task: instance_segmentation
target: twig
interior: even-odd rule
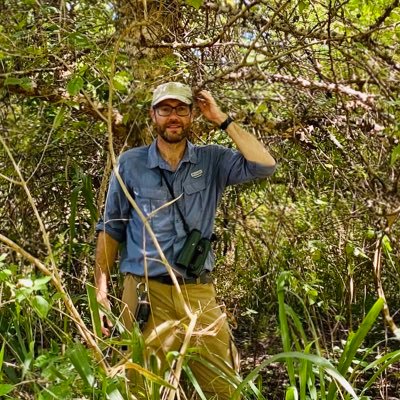
[[[30,75],[35,73],[42,72],[56,71],[62,69],[62,67],[48,67],[46,68],[37,68],[28,70],[18,71],[13,71],[2,73],[0,73],[0,78],[6,78],[12,76],[23,76]]]
[[[11,178],[1,173],[0,172],[0,177],[8,181],[13,184],[18,185],[22,185],[22,183]]]
[[[10,159],[17,174],[28,198],[28,200],[33,210],[39,225],[42,234],[43,240],[47,248],[50,259],[55,270],[54,273],[58,275],[57,269],[55,267],[55,263],[49,238],[43,222],[37,209],[36,205],[27,185],[23,177],[20,169],[18,165],[15,161],[8,146],[2,137],[0,135],[0,142],[3,146],[9,158]]]
[[[197,314],[192,314],[189,325],[186,332],[185,337],[180,349],[178,358],[176,362],[175,368],[171,369],[170,374],[170,378],[169,382],[175,389],[171,389],[164,387],[164,392],[161,397],[162,400],[174,400],[177,388],[178,389],[181,373],[184,360],[184,356],[186,353],[190,343],[190,340],[193,335],[196,323],[197,323]]]

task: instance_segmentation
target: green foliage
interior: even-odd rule
[[[78,75],[76,76],[75,76],[68,82],[67,86],[67,90],[70,95],[73,96],[77,95],[83,87],[84,86],[84,82],[82,77]]]
[[[384,305],[384,300],[381,298],[377,300],[375,304],[366,316],[356,333],[351,333],[346,343],[341,357],[338,364],[338,370],[341,374],[345,376],[351,364],[354,360],[355,356],[366,336],[371,329],[376,320]],[[327,399],[330,400],[336,398],[336,393],[337,389],[332,382],[328,389],[328,394]]]
[[[400,145],[397,145],[392,151],[390,161],[390,165],[392,166],[396,163],[399,158],[400,160]]]
[[[89,356],[86,349],[78,342],[74,347],[71,348],[68,354],[68,357],[77,371],[83,381],[85,387],[90,388],[94,386],[95,381],[94,372],[91,366]]]
[[[184,1],[190,6],[194,7],[194,8],[198,9],[202,6],[203,2],[203,0],[188,0]]]
[[[358,364],[357,355],[366,337],[371,331],[384,305],[384,301],[381,297],[375,303],[363,320],[356,332],[351,332],[345,344],[340,358],[337,363],[337,368],[330,371],[326,368],[325,372],[336,375],[334,381],[331,381],[325,394],[325,385],[322,381],[319,386],[319,393],[315,382],[319,379],[326,379],[319,369],[317,376],[308,361],[313,360],[306,357],[299,364],[291,355],[285,361],[291,385],[286,389],[286,398],[291,399],[295,398],[304,399],[308,398],[333,400],[337,398],[338,382],[355,398],[358,398],[353,389],[359,383],[354,379],[355,375],[350,373],[350,365]],[[318,357],[320,353],[318,343],[320,339],[315,336],[313,342],[308,341],[299,318],[285,302],[285,292],[290,289],[289,280],[290,276],[289,272],[283,272],[280,276],[277,283],[279,310],[280,332],[285,354],[290,354],[293,342],[300,351],[299,344],[304,343],[303,354],[309,354],[312,346],[316,345]],[[386,356],[383,362],[386,368],[390,365],[384,362],[389,359],[391,363],[396,362],[398,355],[397,351]],[[362,393],[369,389],[372,383],[370,380],[367,385],[361,388]],[[365,371],[371,368],[376,368],[376,363],[367,364]],[[289,319],[293,325],[295,329],[289,330]],[[328,365],[324,362],[318,364],[319,366]],[[376,379],[378,375],[373,375],[372,382]],[[360,379],[359,384],[363,385],[364,381]],[[382,373],[382,368],[377,373]]]
[[[29,277],[23,278],[8,272],[12,266],[8,266],[3,262],[1,273],[3,289],[10,290],[12,294],[7,311],[7,315],[1,314],[0,333],[4,340],[0,353],[0,369],[3,383],[0,387],[0,391],[5,395],[10,392],[16,395],[21,388],[14,384],[27,375],[35,383],[35,377],[40,377],[41,384],[32,386],[30,390],[41,399],[63,398],[72,400],[70,388],[73,381],[75,397],[79,393],[84,396],[97,395],[112,399],[127,399],[126,384],[122,376],[112,378],[105,375],[93,358],[92,352],[78,342],[74,343],[68,335],[64,334],[50,321],[54,318],[49,313],[60,312],[54,307],[50,310],[35,301],[40,296],[48,305],[55,296],[51,294],[48,277]],[[335,398],[336,384],[343,387],[355,400],[357,397],[351,384],[355,385],[357,381],[366,382],[348,373],[350,365],[356,362],[356,355],[367,334],[370,332],[383,305],[383,299],[377,301],[354,334],[350,335],[335,369],[331,362],[321,356],[318,343],[319,339],[315,332],[312,341],[308,341],[301,319],[285,301],[290,287],[290,274],[286,272],[277,280],[279,315],[284,352],[273,356],[264,361],[242,379],[225,377],[245,399],[257,398],[264,399],[262,392],[269,390],[267,386],[258,387],[254,384],[262,370],[277,362],[282,362],[286,365],[291,380],[286,392],[286,399],[325,398],[324,389],[327,376],[334,378],[335,384],[331,383],[326,398]],[[136,325],[130,335],[123,331],[122,340],[110,339],[103,342],[103,352],[119,352],[120,346],[127,345],[133,349],[131,361],[125,361],[124,367],[139,374],[144,383],[143,389],[145,398],[160,399],[160,387],[170,387],[167,381],[160,375],[154,355],[148,354],[139,330]],[[378,377],[394,363],[400,359],[399,351],[394,351],[370,364],[365,364],[363,371],[373,370],[374,374],[362,388],[362,393],[366,394]],[[189,381],[201,399],[205,397],[189,367],[190,359],[204,364],[207,368],[216,369],[213,365],[199,358],[195,350],[187,352],[184,370]],[[50,335],[59,339],[52,339],[46,347],[38,346],[41,340],[31,328],[50,323]],[[89,306],[94,321],[98,318],[97,305],[95,301],[93,287],[87,286]],[[172,360],[181,354],[171,354],[167,355]],[[60,346],[66,347],[66,352],[60,353]],[[312,355],[313,347],[317,351],[317,355]],[[222,371],[215,370],[222,377]],[[303,303],[304,311],[308,308]],[[15,369],[8,367],[15,364]],[[293,352],[293,344],[297,351]],[[5,360],[8,366],[4,368]],[[310,318],[309,325],[313,325]]]
[[[91,285],[87,284],[86,287],[88,302],[88,304],[90,312],[93,329],[96,336],[101,337],[102,333],[101,332],[101,322],[99,314],[99,305],[96,298],[95,287]]]
[[[277,172],[269,181],[229,189],[224,198],[217,218],[216,271],[218,291],[239,324],[237,333],[246,355],[265,356],[257,351],[266,339],[265,349],[281,351],[272,345],[278,326],[275,316],[280,314],[280,330],[285,333],[285,351],[292,344],[298,352],[311,357],[314,345],[320,358],[362,322],[376,300],[376,248],[382,245],[380,284],[386,295],[388,310],[397,310],[400,299],[400,234],[398,214],[399,172],[399,130],[398,9],[392,0],[332,2],[293,1],[245,2],[232,1],[206,2],[199,0],[147,2],[73,0],[66,2],[22,0],[2,0],[0,7],[0,134],[14,157],[32,195],[51,242],[53,256],[69,292],[85,318],[99,336],[99,324],[93,290],[89,287],[93,263],[93,226],[101,210],[109,173],[108,132],[112,133],[115,151],[151,142],[153,136],[147,117],[152,88],[168,78],[210,90],[223,108],[269,147],[280,163]],[[73,339],[80,336],[59,307],[59,295],[25,262],[3,246],[0,252],[7,252],[7,265],[0,268],[3,307],[0,314],[2,394],[11,397],[20,390],[42,399],[67,398],[76,380],[83,396],[94,390],[98,396],[119,398],[127,393],[119,378],[108,379],[93,365],[90,351],[74,350],[88,360],[95,384],[92,388],[85,377],[89,370],[79,371],[60,348],[76,349]],[[4,147],[0,146],[0,232],[46,263],[50,260],[38,223]],[[291,384],[287,397],[316,398],[315,391],[324,392],[325,369],[313,374],[314,362],[308,358],[287,357]],[[370,384],[359,396],[371,392],[381,373],[391,368],[397,356],[388,345],[388,355],[372,346],[386,337],[380,321],[369,328],[370,352],[361,373],[367,373]],[[232,146],[231,139],[197,117],[193,128],[194,140]],[[249,390],[249,396],[271,389],[257,372]],[[131,337],[118,325],[125,341],[144,347],[138,331]],[[145,369],[151,361],[140,351],[131,362]],[[289,271],[283,290],[274,287],[282,271]],[[150,391],[155,394],[160,383],[149,380]],[[39,381],[31,386],[19,383],[32,378]],[[288,295],[293,302],[283,302],[283,295]],[[390,388],[397,395],[394,378]],[[41,386],[41,378],[50,384]]]

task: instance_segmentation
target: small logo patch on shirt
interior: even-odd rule
[[[202,176],[203,174],[203,170],[201,169],[196,171],[195,171],[191,173],[191,177],[196,178],[198,178]]]

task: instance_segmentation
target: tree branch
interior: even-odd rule
[[[346,95],[355,99],[368,108],[374,107],[377,96],[369,93],[361,92],[339,83],[338,84],[327,82],[313,81],[300,77],[295,77],[287,75],[275,74],[269,74],[269,75],[258,69],[252,68],[249,68],[226,74],[222,79],[231,80],[245,79],[254,80],[265,80],[271,82],[278,82],[294,86],[298,86],[304,88],[312,90],[322,90],[328,92],[334,92]]]
[[[0,88],[4,88],[11,94],[19,95],[25,97],[34,97],[43,101],[47,101],[54,104],[69,101],[71,100],[67,93],[58,91],[49,91],[40,87],[24,88],[18,85],[4,85],[5,80],[0,80]],[[82,112],[89,116],[107,123],[108,108],[90,97],[86,92],[82,91],[83,94],[79,94],[73,98],[80,106]],[[112,122],[113,130],[115,130],[122,134],[127,133],[128,129],[122,123],[123,117],[115,107],[112,114]]]

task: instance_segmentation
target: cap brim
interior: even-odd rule
[[[169,99],[178,100],[188,105],[190,105],[192,104],[192,100],[185,96],[175,95],[166,95],[161,97],[151,104],[154,106],[165,100]]]

